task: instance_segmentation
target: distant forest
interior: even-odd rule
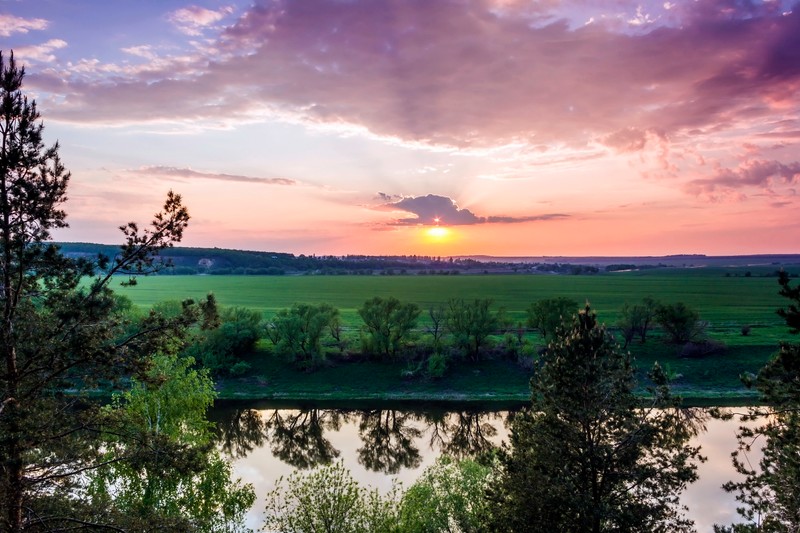
[[[712,257],[691,255],[683,256],[614,258],[537,258],[505,260],[483,256],[469,257],[445,257],[414,255],[400,256],[334,255],[297,255],[279,252],[248,251],[216,248],[173,247],[162,250],[161,257],[170,265],[161,271],[160,275],[406,275],[513,274],[549,274],[586,275],[617,271],[700,266],[745,266],[755,261],[762,265],[799,264],[800,255],[721,257]],[[100,254],[113,258],[119,251],[119,246],[88,243],[59,243],[63,253],[71,257],[95,257]]]

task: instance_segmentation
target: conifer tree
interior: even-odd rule
[[[731,481],[723,485],[726,491],[736,493],[736,499],[743,504],[737,511],[746,522],[729,526],[716,526],[717,532],[783,532],[800,530],[800,343],[782,343],[777,354],[762,368],[756,377],[745,377],[745,383],[757,387],[764,405],[751,408],[741,421],[752,423],[740,427],[737,434],[738,448],[733,455],[734,468],[744,477],[741,481]],[[789,277],[784,271],[779,275],[780,295],[786,297],[790,302],[786,308],[777,312],[784,319],[792,334],[800,333],[800,288],[791,286]],[[760,448],[763,456],[756,466],[748,456],[751,450]]]
[[[35,103],[21,92],[25,70],[0,53],[0,314],[0,530],[15,533],[22,531],[50,531],[98,526],[106,510],[94,508],[84,491],[86,475],[106,461],[124,461],[131,457],[102,458],[99,437],[112,431],[124,436],[125,428],[117,427],[86,394],[101,386],[107,389],[122,378],[134,375],[145,376],[150,355],[186,337],[186,326],[199,318],[200,308],[187,301],[180,316],[169,319],[153,313],[136,325],[128,324],[109,285],[116,274],[126,274],[129,283],[135,283],[135,276],[159,269],[158,251],[179,241],[190,217],[179,196],[170,192],[162,210],[144,230],[134,222],[121,227],[125,241],[116,257],[93,260],[66,258],[51,241],[51,230],[68,226],[63,206],[70,177],[58,155],[58,144],[48,147],[43,143],[43,126]]]
[[[494,503],[494,526],[498,531],[587,532],[614,531],[691,531],[691,522],[683,517],[679,501],[680,492],[696,478],[696,466],[691,462],[699,457],[699,449],[687,444],[692,432],[680,416],[675,399],[670,396],[664,373],[656,366],[651,375],[655,386],[647,406],[634,393],[635,382],[631,356],[621,351],[588,306],[562,328],[543,354],[539,367],[531,381],[532,401],[530,408],[516,415],[513,422],[509,448],[503,455],[501,474],[488,494]]]

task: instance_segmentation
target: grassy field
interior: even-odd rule
[[[453,298],[493,298],[496,307],[503,307],[515,320],[524,321],[527,305],[545,297],[566,296],[581,302],[589,300],[601,321],[613,326],[624,303],[636,303],[648,295],[666,303],[683,302],[697,309],[708,324],[709,336],[728,345],[726,354],[699,359],[679,359],[675,347],[659,341],[657,333],[646,345],[632,344],[630,348],[642,370],[657,360],[675,376],[674,389],[694,401],[750,397],[753,393],[743,390],[738,376],[743,372],[755,372],[774,353],[780,340],[791,340],[783,322],[774,311],[786,303],[777,293],[778,285],[775,277],[745,277],[743,269],[677,269],[581,276],[489,275],[431,276],[169,276],[141,278],[137,286],[116,289],[131,298],[136,305],[147,307],[159,301],[199,298],[212,291],[221,305],[246,307],[262,312],[265,318],[295,303],[329,303],[339,308],[346,324],[354,329],[361,324],[356,309],[373,296],[390,296],[416,303],[425,309]],[[362,363],[334,365],[311,374],[301,374],[271,356],[265,344],[250,359],[254,372],[247,378],[219,382],[223,397],[306,399],[526,399],[528,373],[513,364],[457,364],[439,381],[400,379],[403,364]],[[740,334],[743,325],[752,326],[748,337]]]
[[[394,296],[404,301],[415,302],[425,309],[453,298],[492,298],[496,307],[503,307],[514,317],[522,319],[529,304],[541,299],[558,296],[572,297],[579,302],[589,301],[603,322],[614,323],[624,302],[637,303],[643,296],[651,296],[666,303],[681,301],[699,310],[702,318],[716,325],[732,324],[771,325],[782,323],[774,311],[784,303],[778,295],[776,278],[752,277],[726,277],[717,270],[704,272],[683,269],[672,271],[653,271],[585,276],[507,275],[413,276],[168,276],[140,278],[138,285],[130,288],[118,287],[117,291],[130,297],[136,305],[148,306],[160,301],[202,297],[212,291],[222,305],[241,306],[261,311],[266,318],[294,303],[329,303],[339,308],[347,321],[357,322],[356,311],[366,300],[375,296]]]

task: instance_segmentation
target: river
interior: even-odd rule
[[[256,487],[257,501],[248,516],[248,526],[257,531],[262,525],[265,496],[281,476],[286,477],[297,469],[305,469],[334,460],[341,460],[360,483],[388,491],[396,480],[407,487],[440,455],[467,456],[507,440],[509,412],[471,408],[458,409],[393,407],[340,409],[327,407],[309,408],[289,408],[282,406],[217,405],[210,415],[219,427],[220,444],[232,460],[235,474]],[[736,420],[722,421],[708,417],[706,410],[692,410],[705,429],[694,438],[707,460],[698,467],[699,480],[684,493],[682,501],[689,509],[687,515],[695,521],[698,532],[712,532],[714,523],[729,524],[737,520],[735,498],[721,489],[723,482],[738,478],[731,464],[731,454],[736,448],[735,432],[740,423]]]

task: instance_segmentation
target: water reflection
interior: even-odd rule
[[[257,529],[263,524],[263,499],[278,478],[300,468],[311,468],[340,458],[361,484],[388,492],[395,478],[408,488],[440,454],[463,457],[486,451],[507,441],[511,414],[507,411],[491,411],[469,408],[454,410],[350,409],[303,408],[258,410],[247,407],[217,407],[210,412],[217,425],[218,444],[232,459],[238,476],[255,485],[259,500],[248,518],[248,526]],[[743,478],[733,470],[730,453],[737,448],[736,432],[739,422],[711,419],[705,409],[692,408],[680,410],[680,416],[689,422],[695,434],[691,444],[703,446],[701,452],[709,460],[698,468],[700,479],[683,494],[682,500],[689,508],[689,516],[696,521],[697,531],[711,532],[714,524],[729,524],[737,521],[735,495],[725,493],[721,487],[724,482]]]
[[[339,409],[276,409],[265,411],[250,409],[216,409],[213,413],[219,445],[226,454],[235,459],[244,458],[255,449],[268,446],[273,456],[296,468],[305,469],[329,463],[342,454],[325,435],[340,431],[343,424],[354,423],[361,444],[357,450],[358,462],[369,470],[386,474],[396,474],[402,469],[419,467],[422,461],[418,441],[427,433],[429,448],[456,457],[469,457],[489,450],[497,445],[498,427],[503,425],[505,419],[503,413],[471,409],[452,412],[438,411],[418,412],[394,409],[347,410]]]
[[[491,449],[497,445],[491,440],[498,435],[497,423],[503,420],[501,413],[472,410],[451,413],[423,414],[423,418],[429,427],[431,448],[438,449],[443,453],[458,458],[476,456]]]
[[[270,444],[273,455],[288,464],[298,468],[305,469],[321,464],[327,464],[340,455],[340,451],[336,449],[324,435],[325,430],[338,431],[346,414],[337,410],[308,409],[298,412],[291,412],[276,410],[269,416],[265,424],[265,428],[269,436]]]
[[[253,409],[225,409],[215,408],[209,413],[209,417],[215,424],[217,440],[224,453],[234,459],[243,458],[250,454],[254,449],[262,447],[267,436],[265,430],[265,424],[260,412]]]
[[[361,446],[358,450],[359,463],[371,470],[395,475],[402,468],[415,468],[420,465],[421,459],[419,450],[413,442],[422,435],[422,430],[410,424],[418,418],[411,412],[388,409],[386,410],[373,410],[361,412],[358,427],[359,436],[361,440]]]

